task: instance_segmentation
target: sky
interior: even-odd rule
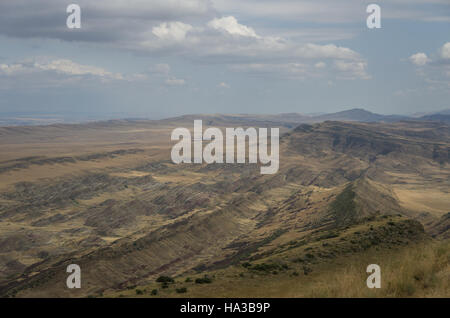
[[[403,114],[426,113],[450,108],[450,0],[379,0],[373,2],[357,0],[192,0],[39,0],[0,0],[0,115],[17,114],[32,116],[55,114],[69,118],[161,118],[186,114],[211,113],[319,113],[361,108],[384,114]],[[81,28],[68,29],[66,22],[69,15],[65,10],[71,2],[81,7]],[[381,28],[368,28],[366,21],[370,14],[365,11],[372,2],[381,8]]]

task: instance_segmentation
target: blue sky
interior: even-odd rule
[[[76,1],[68,2],[57,0],[16,0],[0,2],[0,114],[19,113],[26,115],[53,114],[77,118],[112,118],[137,117],[158,118],[191,113],[275,113],[292,112],[309,113],[338,111],[351,108],[362,108],[384,114],[411,114],[417,112],[429,112],[450,108],[450,0],[382,0],[373,2],[381,7],[381,29],[368,29],[366,7],[371,2],[356,0],[295,1],[291,0],[154,0]],[[81,6],[81,29],[67,29],[66,24],[66,6],[75,2]]]

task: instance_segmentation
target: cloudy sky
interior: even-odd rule
[[[362,108],[385,114],[409,114],[450,108],[450,0],[380,0],[371,2],[358,0],[76,0],[69,1],[52,0],[0,0],[0,114],[56,114],[78,117],[96,116],[102,118],[137,117],[158,118],[190,113],[271,113],[294,112],[309,113],[330,112],[353,108]],[[81,29],[68,29],[66,8],[71,2],[81,6]],[[368,29],[366,8],[372,2],[381,6],[381,29]]]

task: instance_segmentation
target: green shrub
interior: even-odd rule
[[[153,289],[151,292],[151,295],[157,295],[158,294],[158,290],[157,289]]]
[[[174,283],[174,279],[168,276],[159,276],[156,281],[156,282],[165,283]]]
[[[211,277],[210,279],[209,277],[205,275],[204,277],[195,279],[195,283],[198,284],[207,284],[212,283]]]
[[[135,291],[137,295],[142,295],[144,292],[142,290],[138,289],[135,290],[137,291]]]
[[[270,264],[263,263],[259,264],[256,264],[250,269],[258,271],[269,272],[273,271],[280,268],[279,267],[279,266],[275,264]]]
[[[181,287],[183,288],[177,288],[176,291],[178,293],[186,293],[187,292],[187,288],[185,287]]]

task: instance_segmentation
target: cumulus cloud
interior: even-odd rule
[[[430,62],[431,61],[425,53],[418,53],[411,55],[409,58],[410,62],[417,66],[423,66]]]
[[[256,32],[250,27],[240,24],[235,17],[231,16],[220,18],[212,19],[208,24],[209,27],[218,30],[224,31],[230,34],[235,35],[247,37],[253,37],[257,38]]]
[[[186,37],[186,33],[194,28],[191,25],[180,22],[171,22],[167,23],[165,22],[157,26],[152,29],[152,33],[160,39],[164,40],[175,41],[183,41]]]
[[[354,79],[359,78],[364,79],[368,79],[371,77],[366,73],[367,63],[363,61],[348,61],[338,60],[334,62],[336,69],[340,71],[341,76],[348,79]]]
[[[167,55],[181,54],[192,59],[196,59],[204,63],[220,63],[239,66],[233,69],[255,69],[255,65],[263,65],[267,63],[267,67],[259,68],[267,72],[276,64],[280,64],[280,69],[286,70],[287,65],[293,66],[302,64],[317,65],[316,69],[324,68],[327,60],[339,61],[333,71],[344,73],[342,78],[353,78],[368,79],[367,68],[367,63],[355,50],[333,44],[325,44],[321,45],[312,43],[301,44],[286,38],[262,35],[257,33],[254,29],[239,22],[235,17],[229,16],[221,18],[215,18],[203,25],[194,27],[178,21],[168,23],[164,22],[153,29],[152,35],[138,45],[144,50],[163,52]],[[294,70],[286,73],[298,73],[298,68],[294,66]]]
[[[438,54],[432,54],[432,59],[424,53],[417,53],[409,57],[409,61],[416,66],[420,66],[417,70],[417,74],[422,78],[427,85],[428,90],[437,90],[441,89],[448,90],[450,89],[450,42],[446,42],[437,50]]]
[[[450,59],[450,42],[446,42],[448,43],[445,43],[441,49],[441,58],[444,59]]]

